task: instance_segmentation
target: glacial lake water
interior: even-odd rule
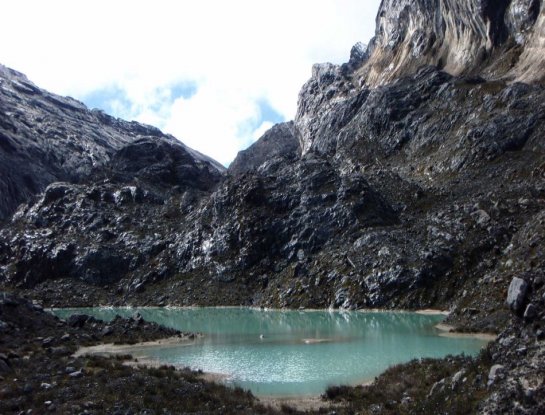
[[[356,384],[371,380],[392,365],[423,357],[441,357],[459,354],[476,355],[487,342],[476,338],[442,337],[434,326],[445,318],[441,315],[425,315],[403,312],[286,311],[239,308],[82,308],[76,309],[58,309],[53,311],[58,317],[65,318],[74,313],[84,313],[109,321],[118,314],[127,318],[138,311],[145,319],[184,331],[202,333],[203,336],[188,344],[155,346],[135,351],[134,356],[157,359],[165,363],[186,366],[208,372],[228,375],[226,383],[249,389],[256,395],[293,396],[322,394],[329,385]]]

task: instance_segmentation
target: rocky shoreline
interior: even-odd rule
[[[514,379],[507,376],[511,372],[522,374],[527,381],[527,388],[520,392],[527,403],[531,403],[533,408],[529,413],[539,414],[543,390],[539,382],[545,349],[530,336],[531,325],[525,324],[523,336],[512,327],[503,333],[476,358],[450,357],[443,359],[426,359],[395,366],[368,384],[354,387],[342,386],[328,388],[323,397],[292,399],[256,399],[249,393],[230,389],[210,382],[219,380],[186,369],[163,366],[145,361],[137,362],[128,352],[144,342],[191,342],[195,336],[145,322],[138,314],[126,319],[118,317],[108,324],[78,313],[63,321],[46,312],[37,304],[3,292],[0,296],[0,317],[2,336],[0,342],[0,389],[2,413],[27,413],[31,409],[40,413],[158,413],[159,405],[164,413],[188,413],[197,406],[202,413],[328,413],[349,414],[362,411],[380,412],[386,414],[421,414],[445,408],[444,403],[448,402],[448,413],[505,413],[511,401],[505,402],[506,388]],[[189,385],[199,391],[196,398],[194,392],[187,392],[187,396],[175,394],[177,399],[164,395],[176,385]],[[517,354],[530,358],[533,363],[529,366],[523,361],[517,362],[510,357],[514,348]],[[150,386],[165,388],[161,381],[165,376],[171,388],[152,392]],[[117,357],[96,356],[96,352],[109,354],[116,350]],[[511,399],[516,398],[517,389],[510,389]],[[163,395],[154,401],[147,393]],[[113,388],[109,385],[118,375],[120,379]],[[91,384],[96,388],[91,394],[86,387]],[[105,343],[120,344],[104,347]],[[109,399],[99,399],[104,393]],[[522,345],[520,338],[526,339]]]
[[[236,389],[232,389],[202,380],[200,373],[166,366],[149,368],[135,364],[133,368],[124,365],[125,360],[134,360],[128,355],[111,358],[75,354],[79,347],[95,345],[104,342],[110,342],[127,344],[175,337],[180,341],[189,341],[192,336],[146,322],[138,314],[129,319],[116,318],[109,324],[78,313],[63,321],[44,311],[42,307],[27,300],[0,292],[0,414],[39,413],[91,414],[212,413],[274,413],[261,405],[249,393]]]

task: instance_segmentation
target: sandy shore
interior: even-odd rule
[[[421,310],[417,310],[416,312],[417,314],[426,315],[448,315],[450,314],[448,311],[432,309],[423,309]]]
[[[299,411],[316,411],[322,408],[333,409],[334,407],[328,402],[322,400],[321,396],[311,396],[289,397],[265,396],[261,396],[257,398],[263,405],[272,407],[277,410],[281,410],[282,406],[288,406]]]
[[[265,405],[271,406],[279,411],[284,404],[299,411],[317,411],[321,408],[324,408],[328,410],[332,410],[344,406],[341,404],[335,404],[329,401],[326,401],[322,399],[321,395],[306,395],[302,396],[257,396],[258,400]],[[351,385],[352,386],[370,386],[374,381],[374,379],[366,379]]]
[[[192,337],[174,337],[152,341],[133,344],[102,344],[94,346],[81,347],[74,353],[74,357],[86,355],[114,356],[119,355],[130,355],[134,358],[125,360],[123,364],[127,366],[136,367],[142,366],[156,368],[166,365],[165,362],[143,355],[134,356],[133,353],[144,353],[147,348],[152,347],[163,346],[167,347],[174,346],[184,346],[191,345],[197,337],[193,338]],[[197,371],[197,376],[206,381],[219,383],[226,380],[230,377],[228,374]],[[176,367],[178,369],[186,369],[186,366],[175,364],[167,364],[167,365]]]
[[[111,343],[95,345],[95,346],[80,347],[73,356],[78,357],[84,355],[112,355],[129,354],[136,351],[143,351],[147,348],[161,346],[178,346],[191,345],[197,337],[193,338],[177,336],[153,341],[132,344],[115,344]]]
[[[497,336],[496,334],[488,333],[470,333],[456,332],[454,327],[443,323],[441,323],[434,326],[442,332],[438,335],[442,337],[465,338],[475,338],[486,341],[490,342],[496,340]]]

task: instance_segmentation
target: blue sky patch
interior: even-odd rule
[[[247,148],[256,141],[253,136],[254,132],[265,122],[270,122],[274,124],[280,123],[285,121],[284,117],[273,108],[267,100],[262,99],[255,103],[257,104],[259,110],[257,119],[250,119],[238,126],[237,136],[245,138],[242,148],[243,149]]]
[[[275,124],[280,123],[285,121],[284,117],[279,113],[271,106],[267,100],[261,100],[256,104],[258,104],[260,111],[261,116],[258,122],[258,126],[262,124],[262,122],[269,121]]]
[[[113,116],[128,119],[135,115],[132,112],[134,103],[129,100],[125,91],[116,85],[94,91],[81,98],[81,100],[90,108],[95,108],[100,109]],[[165,104],[172,104],[176,99],[181,98],[188,99],[197,93],[197,85],[193,82],[184,82],[170,86],[160,88],[157,95],[166,97],[162,99],[158,98],[152,102],[148,109],[155,112],[159,111]]]
[[[175,99],[181,98],[188,99],[195,95],[197,91],[197,84],[194,82],[185,82],[183,83],[177,84],[170,87],[170,94],[172,101],[177,100]]]
[[[122,114],[116,114],[117,110],[114,106],[114,103],[118,103],[124,108],[131,109],[131,103],[127,98],[125,92],[120,88],[115,86],[94,91],[81,98],[81,100],[91,109],[95,108],[102,110],[110,115],[119,117]]]

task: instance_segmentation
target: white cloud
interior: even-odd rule
[[[0,29],[2,43],[0,62],[23,72],[39,85],[57,93],[71,95],[84,100],[95,91],[115,90],[124,96],[110,98],[117,115],[153,124],[176,136],[190,146],[225,163],[229,163],[237,152],[255,138],[256,132],[267,120],[261,119],[259,102],[266,102],[286,120],[294,117],[299,89],[309,76],[312,63],[324,61],[342,62],[347,60],[351,46],[357,41],[367,41],[373,34],[375,16],[380,0],[287,0],[265,1],[245,0],[155,1],[101,0],[86,1],[60,0],[20,0],[2,5],[3,23]],[[195,85],[195,93],[187,97],[171,97],[171,88],[188,82]]]
[[[255,129],[252,133],[252,141],[256,141],[257,140],[267,131],[271,128],[273,127],[274,123],[270,121],[265,121],[260,124],[260,126]]]

